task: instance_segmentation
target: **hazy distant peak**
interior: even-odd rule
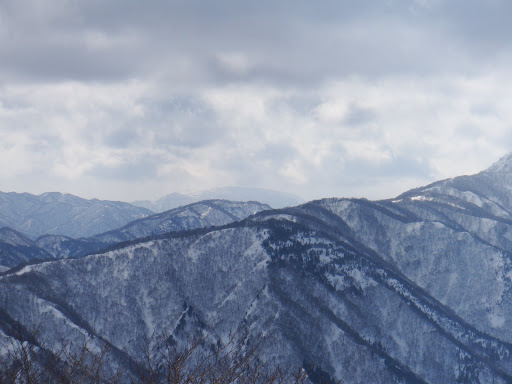
[[[27,193],[0,193],[0,226],[10,227],[33,239],[45,234],[57,234],[78,237],[90,236],[120,227],[134,220],[150,215],[152,211],[131,205],[127,203],[97,200],[88,200],[67,193],[47,192],[40,195],[34,195]]]
[[[84,199],[80,198],[76,196],[65,193],[55,192],[45,192],[38,196],[36,196],[39,201],[43,203],[47,203],[60,202],[66,203],[77,202]]]
[[[186,194],[176,193],[176,192],[169,194],[155,201],[140,201],[132,202],[131,204],[149,209],[155,212],[162,212],[182,206],[205,200],[225,200],[243,202],[253,201],[268,205],[273,208],[280,208],[288,206],[295,206],[304,202],[304,199],[296,195],[284,192],[260,188],[236,187],[223,187],[202,191],[193,192]]]
[[[52,197],[55,198],[59,198],[66,195],[65,193],[57,192],[45,192],[40,195],[38,195],[42,198],[48,198]]]
[[[512,153],[509,153],[501,158],[490,166],[486,171],[487,172],[503,173],[504,172],[508,173],[512,172]]]

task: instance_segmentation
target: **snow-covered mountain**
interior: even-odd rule
[[[125,365],[127,373],[144,359],[140,346],[147,337],[157,331],[176,342],[184,342],[190,334],[208,333],[221,342],[235,329],[248,334],[247,345],[259,344],[261,359],[291,367],[315,368],[326,378],[351,383],[512,383],[512,228],[512,158],[505,158],[482,173],[442,181],[410,191],[394,199],[374,202],[362,199],[324,199],[289,208],[263,211],[247,219],[224,226],[170,233],[122,244],[106,252],[80,258],[50,261],[5,272],[0,279],[0,325],[5,340],[16,335],[11,330],[16,326],[28,334],[37,329],[37,340],[46,340],[46,348],[58,350],[65,340],[71,348],[92,335],[97,346],[110,345],[112,364]]]
[[[123,227],[90,237],[77,239],[62,235],[42,235],[35,240],[31,240],[20,233],[8,228],[0,229],[0,267],[11,267],[39,259],[54,258],[69,258],[80,257],[100,250],[117,243],[174,231],[179,231],[225,225],[240,220],[264,210],[272,209],[267,205],[256,202],[237,202],[222,200],[208,200],[181,207],[165,212],[148,216],[129,223]]]
[[[155,212],[161,212],[189,204],[205,200],[219,200],[242,201],[256,201],[267,204],[273,208],[281,208],[289,206],[295,206],[304,202],[302,198],[292,194],[273,190],[258,188],[232,187],[224,187],[187,194],[177,193],[171,193],[155,201],[138,201],[132,202],[133,205],[147,208]]]
[[[244,202],[223,200],[206,200],[180,207],[131,222],[122,228],[94,236],[94,240],[100,241],[105,243],[112,244],[123,241],[133,240],[138,238],[166,233],[173,231],[191,230],[192,229],[226,225],[233,222],[238,221],[262,211],[272,209],[268,205],[253,201]]]
[[[0,192],[0,227],[8,227],[20,232],[33,239],[46,234],[53,234],[64,235],[77,238],[90,236],[117,228],[139,218],[145,217],[153,213],[147,209],[133,206],[128,203],[98,200],[96,199],[88,200],[68,194],[54,193],[45,193],[38,196],[26,193],[6,193]]]

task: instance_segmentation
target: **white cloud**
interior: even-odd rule
[[[0,131],[3,137],[2,161],[15,164],[0,173],[5,179],[22,178],[36,169],[51,180],[61,179],[68,192],[79,193],[84,189],[83,183],[104,174],[101,169],[109,170],[109,175],[137,161],[152,158],[158,159],[133,173],[133,183],[142,182],[149,171],[163,181],[152,182],[163,194],[176,190],[209,188],[229,184],[246,184],[251,177],[264,187],[291,190],[310,198],[333,195],[357,194],[374,198],[390,197],[403,191],[411,179],[425,183],[441,178],[478,171],[507,151],[512,139],[508,123],[512,118],[507,90],[510,78],[496,75],[476,77],[434,77],[422,79],[403,77],[375,81],[358,77],[318,87],[310,91],[310,107],[298,112],[293,102],[303,96],[302,89],[252,85],[209,88],[197,95],[190,107],[179,106],[158,116],[151,112],[153,103],[162,101],[161,91],[152,83],[131,82],[107,85],[78,83],[49,84],[36,86],[24,85],[2,88],[0,92]],[[346,119],[355,103],[373,112],[370,118],[354,123]],[[208,129],[215,135],[186,148],[183,140],[196,126],[203,127],[193,134],[208,137]],[[112,199],[117,195],[128,200],[145,197],[135,188],[133,197],[125,187],[110,191],[105,195]],[[392,171],[399,161],[408,161],[422,167],[415,176],[412,164],[405,174]],[[127,126],[134,137],[117,145],[129,133]],[[372,182],[355,185],[355,181],[364,178]],[[338,117],[330,108],[344,111]],[[29,189],[27,181],[19,187]]]
[[[486,24],[500,9],[484,7],[479,20],[443,1],[393,1],[376,4],[336,2],[320,7],[308,2],[297,8],[271,2],[248,10],[248,5],[219,3],[218,18],[213,18],[209,8],[161,3],[160,13],[133,0],[123,4],[96,2],[79,3],[62,0],[53,8],[36,0],[30,6],[0,4],[0,105],[1,164],[0,183],[7,190],[39,192],[58,189],[80,195],[129,200],[156,197],[170,192],[230,185],[257,186],[291,191],[309,199],[330,196],[390,197],[406,189],[438,179],[479,171],[512,148],[510,47],[506,35],[508,23]],[[476,20],[475,29],[488,34],[471,35]]]
[[[343,121],[347,116],[349,112],[349,104],[351,103],[344,99],[330,99],[330,100],[323,102],[315,108],[313,112],[321,124],[326,124],[339,123]]]

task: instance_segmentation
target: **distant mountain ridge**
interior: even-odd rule
[[[153,212],[145,208],[137,207],[123,202],[107,201],[95,199],[89,200],[72,195],[55,192],[33,195],[28,193],[0,192],[0,227],[8,227],[20,232],[34,239],[42,235],[49,234],[64,235],[76,238],[92,236],[121,226],[129,222],[152,214]]]
[[[167,196],[156,202],[142,202],[137,206],[124,202],[93,199],[88,200],[74,195],[55,192],[50,192],[39,195],[33,195],[28,193],[0,192],[0,227],[6,227],[11,228],[34,240],[43,235],[61,235],[74,238],[89,237],[119,228],[135,220],[147,217],[156,212],[160,213],[165,211],[205,200],[254,201],[261,201],[253,197],[261,197],[279,206],[283,204],[292,205],[303,201],[292,195],[261,189],[227,188],[202,193],[192,196],[173,194]],[[221,195],[226,197],[218,199]],[[227,198],[236,196],[240,198]]]
[[[6,227],[0,229],[0,266],[9,268],[25,262],[29,262],[33,260],[37,260],[53,258],[53,256],[27,237],[16,231]]]
[[[62,235],[44,235],[32,240],[15,230],[5,227],[0,230],[0,267],[14,267],[21,263],[25,263],[48,258],[67,258],[80,257],[100,250],[123,241],[129,241],[144,237],[153,236],[169,232],[226,225],[271,208],[267,205],[256,202],[235,202],[223,200],[209,200],[191,204],[165,212],[148,216],[131,222],[120,228],[89,237],[76,239]]]
[[[261,203],[266,204],[273,208],[281,208],[289,206],[295,206],[306,201],[300,197],[289,193],[260,188],[232,187],[224,187],[187,194],[177,193],[171,193],[155,201],[135,201],[130,204],[137,206],[144,207],[155,212],[161,212],[200,201],[209,200],[249,201],[257,201]]]
[[[254,201],[243,202],[223,200],[206,200],[190,204],[134,221],[119,229],[94,236],[94,239],[108,243],[112,243],[131,240],[138,238],[166,233],[173,231],[178,231],[224,225],[247,218],[247,217],[266,210],[271,210],[271,206]]]

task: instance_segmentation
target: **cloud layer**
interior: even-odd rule
[[[507,19],[512,7],[507,1],[449,1],[445,0],[331,1],[313,3],[305,0],[249,3],[224,0],[213,3],[194,1],[78,1],[7,0],[0,4],[0,190],[38,193],[57,189],[82,196],[127,200],[156,198],[168,193],[232,185],[261,187],[289,191],[308,199],[331,196],[391,197],[407,189],[445,177],[480,171],[512,148],[511,109],[512,88],[510,27]]]

